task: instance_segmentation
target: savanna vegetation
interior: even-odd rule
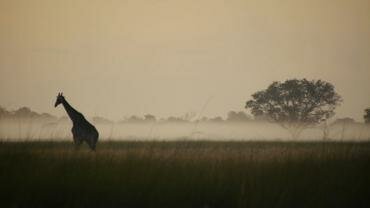
[[[260,142],[217,142],[207,141],[143,142],[127,141],[125,142],[101,142],[96,152],[91,152],[85,145],[78,151],[74,149],[71,142],[4,142],[0,144],[0,187],[1,207],[370,207],[370,142]]]
[[[266,89],[252,94],[252,99],[246,102],[246,108],[251,110],[253,118],[244,112],[229,111],[225,120],[221,117],[209,118],[194,114],[158,120],[154,115],[148,114],[143,117],[132,116],[116,123],[101,117],[96,117],[92,119],[100,131],[101,138],[96,151],[92,151],[85,146],[73,145],[70,133],[61,137],[58,131],[68,131],[67,126],[61,125],[68,118],[57,118],[48,114],[39,114],[27,108],[10,111],[0,107],[0,168],[0,207],[7,207],[205,207],[370,207],[370,143],[368,137],[368,125],[356,122],[351,118],[339,118],[330,124],[327,120],[333,117],[335,108],[342,102],[342,98],[336,93],[332,84],[319,80],[294,79],[283,82],[274,82]],[[265,137],[268,131],[275,139],[247,139],[244,132],[238,132],[239,127],[249,132],[254,125],[262,126]],[[292,140],[281,140],[268,122],[275,123],[288,130],[292,137]],[[313,127],[322,131],[322,137],[297,140],[302,131]],[[173,131],[173,135],[178,135],[189,140],[180,140],[175,137],[161,141],[164,136],[162,129]],[[122,130],[131,138],[139,132],[145,135],[142,139],[128,141],[117,130]],[[174,131],[180,125],[186,127],[185,133]],[[364,119],[367,124],[370,110],[366,109]],[[39,129],[33,126],[36,122],[41,122]],[[139,125],[143,128],[137,129],[132,125]],[[103,125],[110,128],[105,132]],[[19,134],[18,140],[13,138]]]

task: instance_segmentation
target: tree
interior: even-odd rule
[[[138,116],[134,115],[133,115],[127,119],[126,122],[131,123],[140,123],[144,121],[144,119]]]
[[[147,122],[155,122],[156,121],[156,117],[155,116],[150,114],[146,114],[145,116],[144,114],[144,120]]]
[[[114,122],[106,118],[98,116],[96,116],[92,118],[94,124],[113,124]]]
[[[168,117],[166,121],[170,123],[185,123],[190,121],[188,120],[187,120],[183,117],[179,117],[172,116]]]
[[[31,110],[30,108],[26,107],[22,107],[17,110],[13,112],[14,116],[21,118],[26,118],[37,117],[39,114]]]
[[[0,106],[0,119],[8,117],[10,114],[11,113],[4,108],[5,107]]]
[[[273,82],[267,89],[257,92],[252,95],[252,99],[246,102],[246,108],[251,109],[251,113],[256,117],[264,116],[269,119],[269,121],[275,122],[289,131],[293,139],[297,139],[303,130],[316,125],[326,120],[334,115],[334,110],[342,101],[341,97],[336,93],[332,84],[321,80],[315,80],[309,81],[305,79],[300,80],[296,79],[291,79],[284,82]]]
[[[368,109],[365,109],[365,113],[364,117],[365,123],[370,124],[370,108],[366,108]]]
[[[229,111],[227,115],[227,119],[226,120],[230,122],[242,122],[251,121],[251,119],[245,112],[241,111],[237,112],[233,111]]]
[[[211,118],[210,117],[209,122],[220,123],[224,121],[222,117],[218,116],[217,117]]]

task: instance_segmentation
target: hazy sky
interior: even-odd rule
[[[370,0],[139,0],[0,0],[0,105],[12,109],[22,106],[28,106],[37,111],[63,115],[65,110],[53,108],[56,94],[62,90],[70,103],[87,116],[103,116],[114,119],[119,119],[126,115],[151,113],[161,117],[180,115],[192,111],[198,113],[206,101],[211,99],[203,114],[207,116],[224,115],[230,110],[243,110],[245,103],[253,92],[267,87],[272,81],[293,78],[324,79],[334,84],[345,102],[336,111],[338,117],[349,116],[361,121],[364,108],[370,107]]]

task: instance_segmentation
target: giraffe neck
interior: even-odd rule
[[[76,110],[75,110],[65,99],[62,103],[68,115],[72,121],[74,123],[79,122],[77,121],[81,120],[82,114],[80,113]]]

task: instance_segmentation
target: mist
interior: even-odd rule
[[[100,134],[99,141],[115,141],[136,140],[140,141],[185,140],[226,140],[249,141],[292,141],[291,137],[288,132],[277,124],[263,121],[259,122],[254,121],[246,122],[176,122],[154,121],[156,122],[136,123],[132,123],[128,122],[94,123]],[[0,139],[6,141],[73,141],[71,132],[72,124],[67,118],[64,117],[56,121],[51,122],[47,120],[26,118],[8,119],[4,119],[0,120]],[[333,141],[366,141],[370,136],[370,130],[369,126],[362,123],[352,123],[350,124],[341,124],[333,125],[328,128],[328,140]],[[323,141],[323,128],[319,127],[306,129],[296,141]]]

